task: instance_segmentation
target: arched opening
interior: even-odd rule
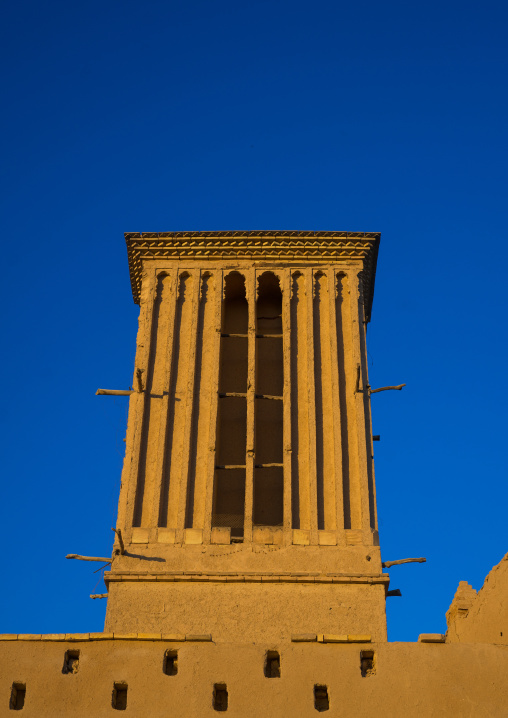
[[[232,272],[225,277],[222,313],[219,381],[219,390],[212,527],[230,527],[232,537],[242,538],[244,532],[246,464],[247,399],[248,323],[248,306],[246,295],[245,279],[239,272]]]
[[[266,272],[259,277],[256,307],[255,435],[255,456],[253,510],[253,524],[259,526],[281,526],[283,522],[283,382],[282,294],[278,278],[272,272]]]

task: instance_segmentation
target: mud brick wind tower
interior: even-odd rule
[[[323,711],[338,718],[470,717],[489,718],[508,715],[508,555],[491,571],[479,593],[462,580],[446,616],[448,633],[423,633],[416,642],[387,642],[385,607],[389,577],[382,569],[423,558],[381,562],[377,525],[370,405],[371,390],[367,374],[366,331],[371,311],[379,236],[375,233],[235,232],[126,234],[134,302],[141,304],[133,389],[98,390],[98,394],[129,394],[129,413],[116,536],[111,557],[67,556],[109,565],[105,578],[107,604],[105,631],[97,633],[0,634],[0,717],[21,709],[25,718],[101,718],[121,709],[134,718],[198,718],[226,711],[233,718],[310,718]]]
[[[366,350],[366,328],[372,305],[379,234],[335,232],[194,232],[126,235],[133,295],[141,310],[117,528],[121,530],[127,553],[116,553],[106,580],[109,591],[106,632],[204,633],[211,630],[216,641],[291,640],[291,635],[314,633],[368,634],[376,641],[386,640],[385,597],[389,577],[382,572],[378,538]]]

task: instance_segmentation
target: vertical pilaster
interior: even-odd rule
[[[292,445],[291,422],[291,312],[290,308],[291,296],[291,279],[289,270],[285,270],[279,274],[282,294],[282,323],[283,345],[283,372],[284,376],[283,393],[283,440],[284,444],[283,465],[283,481],[284,485],[283,494],[283,517],[284,545],[292,544],[291,528],[292,524],[292,492],[291,479]]]
[[[220,339],[220,314],[221,272],[215,272],[202,279],[201,295],[202,331],[200,352],[201,356],[201,373],[199,381],[199,394],[195,397],[195,409],[197,413],[195,426],[197,433],[195,444],[195,456],[191,470],[193,475],[188,478],[194,482],[193,505],[188,507],[188,515],[192,510],[192,527],[203,530],[205,525],[207,487],[213,480],[213,468],[210,464],[210,442],[215,438],[216,415],[213,413],[217,403]]]
[[[361,497],[358,447],[357,402],[357,395],[356,391],[358,362],[352,325],[353,317],[351,291],[351,274],[342,271],[337,274],[337,289],[340,294],[337,299],[337,341],[341,348],[341,357],[343,366],[339,365],[339,372],[342,371],[342,381],[339,373],[339,382],[341,394],[341,403],[344,409],[342,438],[343,456],[343,467],[348,469],[343,474],[346,529],[361,530]]]
[[[367,545],[371,543],[370,520],[370,507],[367,456],[367,449],[365,431],[365,400],[368,384],[368,380],[365,374],[365,367],[362,361],[362,356],[360,338],[361,333],[360,324],[361,320],[359,310],[361,298],[361,291],[360,286],[361,278],[357,269],[350,274],[351,309],[352,311],[351,326],[353,345],[353,362],[357,369],[359,378],[358,387],[355,387],[355,418],[357,438],[358,466],[359,473],[358,478],[360,486],[361,518],[361,526],[363,537],[363,542]]]
[[[194,332],[190,329],[195,321],[194,300],[196,296],[195,288],[198,283],[196,274],[183,271],[179,275],[178,303],[177,309],[178,319],[175,329],[175,338],[173,354],[173,376],[171,384],[170,407],[170,420],[168,424],[166,435],[165,470],[167,504],[165,508],[166,518],[164,524],[167,528],[177,529],[180,503],[182,494],[181,476],[184,453],[184,439],[187,422],[188,407],[186,398],[192,383],[193,365],[190,360],[191,348],[191,342]],[[181,540],[181,533],[176,539]]]
[[[162,271],[157,276],[156,289],[150,331],[150,349],[146,368],[143,373],[144,381],[144,401],[142,429],[139,446],[136,496],[133,525],[147,529],[155,528],[151,521],[152,506],[156,481],[156,453],[153,449],[157,447],[162,408],[162,400],[165,387],[165,369],[168,361],[165,340],[169,330],[169,312],[172,296],[172,277],[168,272]]]
[[[211,373],[212,381],[210,395],[209,430],[207,452],[207,456],[204,460],[204,502],[197,504],[203,512],[203,543],[210,543],[214,485],[215,477],[215,460],[217,429],[218,399],[220,356],[221,330],[222,320],[222,306],[224,287],[224,273],[221,269],[214,273],[213,311],[210,316],[209,334],[211,341],[210,351],[212,355],[211,362]],[[198,523],[197,517],[199,513],[196,509],[195,520]]]
[[[311,540],[317,544],[317,517],[315,435],[314,425],[315,413],[312,347],[313,343],[312,320],[312,269],[296,270],[292,275],[291,320],[291,367],[292,399],[292,468],[293,476],[292,491],[295,501],[293,505],[293,526],[297,521],[300,531],[298,541]]]
[[[247,427],[246,458],[245,462],[246,468],[245,503],[244,526],[244,542],[252,542],[254,487],[255,430],[255,402],[256,378],[256,273],[253,268],[244,273],[245,278],[246,294],[248,305],[248,366],[247,389]]]
[[[376,493],[375,488],[373,453],[372,423],[371,412],[371,397],[368,391],[363,391],[364,409],[364,428],[369,499],[369,513],[370,529],[373,531],[377,530]],[[363,271],[358,274],[359,282],[359,300],[358,304],[360,347],[360,351],[363,377],[365,386],[369,387],[368,370],[368,363],[366,339],[366,331],[367,325],[365,319],[364,298]]]
[[[331,336],[330,315],[329,284],[328,275],[320,270],[314,273],[313,327],[314,333],[314,372],[315,394],[316,465],[317,477],[318,523],[318,530],[336,531],[337,526],[336,487],[335,434],[335,411],[332,379]]]
[[[151,510],[151,526],[159,527],[160,507],[165,462],[166,438],[170,396],[170,389],[172,382],[172,360],[174,347],[175,314],[178,286],[178,270],[170,273],[171,281],[171,298],[168,310],[168,326],[163,348],[164,362],[162,389],[160,394],[161,411],[157,443],[154,448],[155,464],[154,470],[155,476],[153,499]]]
[[[139,453],[144,419],[145,393],[136,392],[130,395],[126,440],[126,451],[123,464],[117,527],[124,531],[130,529],[133,523],[139,465]],[[146,370],[149,359],[155,296],[155,271],[144,270],[140,301],[140,312],[138,322],[138,328],[133,386],[137,386],[136,372],[139,368],[142,372],[143,384],[146,388]]]
[[[314,354],[313,350],[314,342],[313,309],[313,270],[309,268],[304,270],[306,288],[305,288],[307,348],[306,359],[308,412],[307,417],[307,430],[309,438],[309,487],[310,499],[309,503],[310,519],[310,544],[318,544],[317,526],[317,475],[316,452],[316,431],[315,418],[316,414],[315,397],[315,381]]]
[[[329,326],[331,365],[332,369],[330,378],[331,400],[333,416],[333,435],[334,457],[333,475],[335,483],[335,506],[337,534],[337,543],[341,546],[345,545],[345,538],[343,475],[342,420],[339,379],[339,372],[344,372],[343,363],[339,361],[337,325],[337,302],[336,298],[337,292],[335,272],[333,268],[327,269],[328,287]]]
[[[180,400],[182,407],[181,411],[182,423],[181,431],[182,435],[181,444],[178,500],[175,502],[176,526],[177,531],[176,536],[177,541],[183,540],[187,505],[189,468],[190,463],[192,418],[192,414],[194,403],[195,373],[200,368],[196,366],[196,353],[201,283],[201,272],[197,269],[192,276],[192,285],[190,289],[189,296],[191,311],[188,312],[186,324],[183,328],[186,341],[184,349],[187,356],[182,358],[185,362],[185,377],[182,383],[182,390]]]

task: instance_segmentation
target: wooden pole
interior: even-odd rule
[[[125,552],[125,548],[122,536],[121,531],[120,529],[113,528],[110,530],[114,531],[118,539],[118,541],[120,545],[120,553],[122,556]]]
[[[96,392],[96,396],[103,395],[126,396],[130,395],[134,392],[131,390],[115,390],[101,389],[99,388]]]
[[[400,384],[402,385],[393,386],[389,386],[383,387],[376,389],[371,389],[369,386],[369,392],[370,394],[388,390],[403,390],[401,389],[407,385],[405,384]]]
[[[423,558],[410,558],[392,561],[383,562],[382,565],[383,568],[388,568],[392,566],[397,565],[409,563],[425,563],[427,559],[422,557]]]
[[[65,559],[76,559],[85,561],[100,562],[111,563],[113,559],[102,557],[92,557],[84,556],[76,554],[68,554]]]

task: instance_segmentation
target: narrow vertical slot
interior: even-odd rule
[[[256,323],[255,418],[255,462],[253,496],[253,524],[258,525],[281,526],[283,522],[283,356],[282,329],[282,294],[279,280],[272,272],[265,272],[259,277],[256,307]]]
[[[212,527],[231,527],[231,537],[242,538],[244,533],[246,464],[247,401],[248,304],[246,298],[245,278],[237,272],[233,272],[226,276],[222,312],[222,329],[221,333],[218,410],[212,519]]]

